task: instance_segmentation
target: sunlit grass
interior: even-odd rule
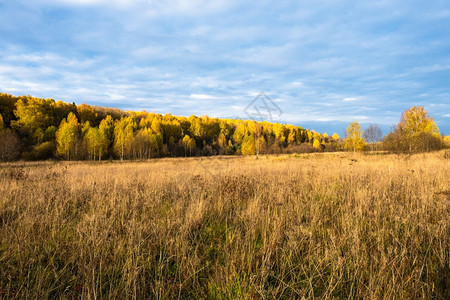
[[[281,156],[162,159],[143,162],[65,163],[16,163],[0,165],[0,297],[7,298],[216,298],[220,299],[283,298],[397,298],[410,299],[425,298],[448,299],[449,293],[450,173],[450,164],[442,152],[409,156],[336,153],[287,155]]]

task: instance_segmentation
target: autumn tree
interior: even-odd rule
[[[414,150],[430,150],[426,148],[428,143],[432,143],[433,138],[438,139],[440,138],[440,134],[439,130],[434,121],[427,113],[423,106],[413,106],[411,109],[407,110],[403,113],[399,124],[398,125],[398,131],[405,140],[408,146],[410,152]]]
[[[83,138],[83,142],[87,149],[87,153],[88,153],[90,159],[95,160],[97,157],[100,160],[106,150],[103,143],[99,128],[95,127],[91,127],[89,126]],[[89,124],[88,120],[86,123]]]
[[[152,144],[151,131],[147,128],[142,128],[144,129],[139,130],[135,136],[134,137],[131,143],[132,154],[133,158],[144,159],[151,158]]]
[[[3,122],[3,117],[0,113],[0,133],[4,131],[5,129],[4,120]]]
[[[450,148],[450,135],[448,135],[443,138],[445,144],[447,148]]]
[[[79,126],[77,117],[73,113],[69,113],[67,119],[63,119],[56,133],[57,149],[57,154],[65,156],[68,160],[76,156],[76,147],[78,131]]]
[[[101,156],[99,158],[101,161],[102,156],[105,155],[111,154],[112,142],[113,144],[114,138],[114,122],[113,118],[109,115],[108,115],[100,122],[99,127],[99,134],[101,146],[101,153],[100,151]]]
[[[20,136],[28,146],[37,145],[43,142],[45,130],[50,126],[54,125],[55,103],[53,99],[43,99],[26,96],[20,98],[15,104],[16,107],[14,113],[16,120],[11,121],[11,126]]]
[[[252,136],[247,135],[247,136],[244,137],[242,142],[241,151],[242,155],[254,155],[255,153],[255,138]]]
[[[332,139],[336,141],[338,141],[340,138],[338,134],[336,133],[335,132],[332,136]]]
[[[239,122],[235,128],[233,135],[233,141],[238,144],[241,144],[243,141],[244,137],[248,135],[248,129],[246,123],[242,121],[239,121]]]
[[[114,131],[114,149],[116,153],[120,158],[122,160],[129,155],[130,146],[134,136],[134,130],[136,125],[132,117],[124,117],[115,122]]]
[[[309,131],[307,131],[307,142],[313,142],[313,132]]]
[[[189,154],[192,155],[192,151],[195,149],[196,143],[195,145],[195,140],[188,135],[185,135],[182,140],[182,143],[185,150],[185,156],[187,156],[187,152],[189,149]]]
[[[443,148],[445,145],[438,128],[433,120],[422,106],[414,106],[403,113],[399,124],[387,135],[383,141],[384,148],[391,151],[402,152],[406,152],[429,151]]]
[[[32,135],[37,128],[46,128],[52,125],[54,110],[54,100],[50,99],[42,99],[30,97],[24,97],[17,101],[16,105],[16,109],[14,113],[17,118],[17,121],[13,121],[13,125],[18,128],[24,129],[28,130]]]
[[[222,130],[219,134],[218,139],[219,153],[221,154],[225,154],[227,151],[228,146],[228,142],[226,136]]]
[[[84,123],[88,120],[90,124],[97,127],[98,123],[96,125],[97,119],[97,113],[92,106],[86,104],[82,104],[78,106],[77,107],[78,114],[80,121],[80,123]]]
[[[314,138],[313,143],[313,147],[317,149],[321,149],[321,144],[319,139]]]
[[[363,150],[365,143],[363,138],[362,137],[362,132],[361,127],[358,121],[357,121],[350,123],[346,130],[346,137],[344,143],[344,148],[346,149],[354,152]]]

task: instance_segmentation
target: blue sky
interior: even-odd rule
[[[16,95],[28,94],[38,97],[59,99],[63,101],[117,107],[128,110],[141,110],[178,115],[208,115],[216,117],[246,118],[245,107],[263,90],[284,112],[274,120],[298,125],[324,132],[341,134],[348,123],[357,120],[364,124],[377,123],[387,132],[391,125],[398,123],[401,113],[414,105],[423,105],[445,135],[450,133],[450,1],[281,1],[131,0],[0,0],[0,91]]]

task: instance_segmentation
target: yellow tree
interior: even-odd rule
[[[85,134],[83,139],[84,143],[86,146],[89,156],[93,160],[95,160],[98,156],[100,160],[101,159],[102,151],[103,151],[102,142],[100,135],[99,129],[96,127],[90,127],[90,125]]]
[[[292,143],[293,145],[296,139],[296,131],[294,126],[293,125],[289,125],[288,127],[287,125],[289,132],[287,140],[288,144],[292,145]]]
[[[190,156],[192,156],[192,151],[195,149],[196,145],[195,139],[191,137],[187,142],[187,147],[189,150]]]
[[[132,117],[124,117],[116,122],[114,129],[114,149],[117,155],[123,160],[125,156],[129,155],[130,146],[134,136],[134,129],[136,125]]]
[[[241,152],[244,155],[254,155],[255,153],[255,140],[253,136],[250,136],[248,135],[244,137],[242,141]]]
[[[4,131],[5,129],[3,118],[1,114],[0,115],[0,133]]]
[[[190,136],[186,134],[183,138],[182,141],[182,143],[184,147],[185,153],[185,157],[187,156],[187,152],[188,146],[189,143],[191,138],[190,137]]]
[[[218,138],[219,152],[220,154],[224,154],[226,153],[228,144],[226,136],[223,132],[220,132]]]
[[[57,153],[60,155],[64,155],[68,159],[75,156],[76,148],[76,144],[79,124],[77,117],[73,113],[69,113],[67,119],[63,119],[56,133],[57,149]]]
[[[400,123],[398,125],[397,130],[408,146],[410,153],[416,145],[419,146],[423,142],[420,140],[436,139],[440,139],[440,134],[439,130],[434,121],[427,113],[423,106],[414,106],[410,109],[405,111],[402,115]]]
[[[15,127],[22,128],[28,130],[32,135],[36,129],[41,128],[46,128],[52,124],[53,119],[55,102],[51,99],[41,99],[28,96],[29,97],[23,97],[17,101],[16,106],[16,110],[13,112],[18,119],[16,121],[12,121],[12,125]]]
[[[103,155],[108,155],[106,154],[110,153],[111,144],[114,139],[114,122],[113,118],[109,115],[101,121],[99,127],[99,133],[101,145],[101,150],[99,154],[99,160],[101,160]]]
[[[248,133],[248,129],[245,122],[241,121],[239,121],[239,122],[237,125],[233,134],[233,138],[234,142],[239,144],[242,143],[242,142],[244,138]]]
[[[94,124],[94,126],[97,119],[97,113],[92,106],[86,104],[82,104],[78,106],[77,107],[78,115],[80,119],[80,123],[84,123],[88,120],[90,124]]]
[[[444,141],[446,146],[449,147],[450,147],[450,135],[448,135],[444,137]]]
[[[313,143],[313,147],[317,149],[320,149],[321,148],[321,144],[319,139],[314,138]]]
[[[364,147],[365,143],[362,137],[362,130],[360,125],[358,121],[357,121],[350,123],[346,130],[346,136],[344,144],[344,147],[348,150],[356,152],[357,151],[362,151]]]

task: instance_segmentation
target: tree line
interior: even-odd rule
[[[330,151],[339,150],[340,140],[336,133],[330,136],[305,129],[294,125],[247,120],[211,118],[207,116],[198,117],[194,116],[186,117],[143,112],[126,112],[121,110],[83,104],[77,105],[51,99],[44,99],[27,96],[18,97],[7,94],[0,94],[0,144],[0,160],[24,159],[29,160],[39,160],[53,158],[61,158],[69,160],[141,159],[173,156],[243,155],[320,151]]]
[[[404,113],[398,126],[382,140],[382,131],[377,125],[371,125],[363,132],[358,122],[352,122],[347,130],[345,139],[341,139],[336,133],[330,136],[289,124],[285,124],[235,119],[223,119],[193,116],[187,117],[160,114],[145,112],[128,112],[117,109],[71,103],[27,96],[18,97],[7,94],[0,94],[0,160],[4,161],[17,159],[38,160],[58,158],[70,160],[139,159],[166,157],[225,155],[244,155],[347,150],[352,151],[372,150],[409,151],[428,151],[444,147],[444,140],[434,122],[422,107],[414,107]]]

